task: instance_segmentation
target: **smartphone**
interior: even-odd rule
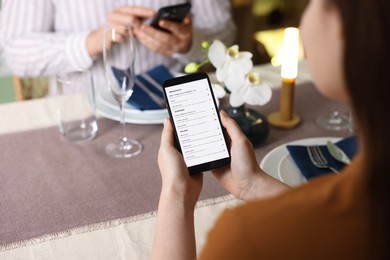
[[[159,25],[160,20],[164,19],[179,23],[183,22],[184,19],[188,14],[191,8],[191,4],[189,3],[183,3],[185,4],[181,4],[163,7],[164,8],[159,9],[156,15],[151,22],[150,25],[155,28],[166,32],[171,32],[165,28],[161,28]]]
[[[176,148],[182,153],[190,174],[193,174],[221,167],[230,164],[230,153],[225,130],[221,123],[218,109],[214,97],[209,78],[206,73],[197,73],[167,80],[163,84],[163,88],[169,114],[174,130],[176,144]]]

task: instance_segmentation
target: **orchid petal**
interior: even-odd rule
[[[227,75],[228,75],[226,70],[222,68],[218,68],[216,71],[216,77],[219,82],[223,82]]]
[[[245,92],[242,97],[245,102],[246,103],[250,105],[263,105],[270,101],[270,100],[272,96],[272,91],[269,85],[265,83],[261,83],[263,84],[252,86],[248,86]]]
[[[225,85],[230,92],[235,92],[244,87],[245,83],[245,76],[240,74],[230,74],[226,79],[224,82],[225,82]]]
[[[235,59],[237,60],[231,60],[229,66],[228,71],[228,75],[239,74],[243,76],[245,76],[252,70],[253,66],[253,64],[251,60],[239,59]]]
[[[225,80],[229,75],[229,68],[231,65],[231,61],[227,60],[223,65],[222,67],[218,68],[217,67],[216,76],[218,81],[220,82],[224,82]]]
[[[238,45],[234,45],[228,48],[236,52],[239,52],[239,46]]]
[[[253,55],[251,52],[241,52],[240,51],[239,56],[246,59],[252,59]]]
[[[252,71],[251,74],[252,74],[256,77],[260,79],[261,82],[260,72],[256,71]]]
[[[248,59],[244,57],[239,57],[241,58],[236,59],[234,63],[236,73],[238,71],[239,71],[244,74],[245,74],[249,73],[252,69],[253,67],[253,63],[251,59]]]
[[[223,98],[226,94],[226,92],[224,88],[219,84],[212,84],[212,89],[215,97],[218,98]]]
[[[238,90],[240,91],[232,92],[230,95],[229,101],[231,106],[236,107],[243,106],[241,105],[245,104],[242,93],[239,93],[242,91]]]
[[[226,61],[227,57],[226,56],[227,51],[226,47],[221,41],[217,40],[215,40],[211,45],[208,52],[208,56],[212,65],[216,68],[219,68],[223,66]]]

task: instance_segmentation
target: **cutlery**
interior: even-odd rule
[[[318,168],[326,168],[336,173],[338,173],[338,172],[335,168],[331,167],[326,159],[322,153],[319,146],[317,145],[309,145],[311,146],[307,146],[307,149],[310,159],[314,166],[315,166]]]
[[[350,164],[351,162],[351,161],[345,153],[337,146],[333,143],[329,141],[328,140],[326,144],[328,149],[328,150],[333,157],[337,160],[345,164]]]

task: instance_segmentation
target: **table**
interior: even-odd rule
[[[121,129],[119,123],[99,117],[99,133],[96,139],[89,143],[82,145],[70,144],[61,138],[55,126],[55,120],[47,106],[52,98],[34,100],[0,105],[0,188],[1,192],[0,205],[0,259],[148,259],[152,243],[154,226],[161,183],[157,165],[157,155],[162,125],[129,125],[128,130],[131,137],[140,140],[144,145],[144,151],[137,157],[125,160],[109,158],[104,154],[104,148],[108,141],[118,136]],[[331,136],[342,137],[349,134],[344,132],[332,132],[321,129],[314,122],[315,116],[329,112],[331,108],[341,105],[324,98],[313,88],[305,64],[300,63],[300,73],[296,90],[296,113],[300,115],[303,121],[299,127],[293,130],[272,130],[266,142],[255,150],[258,161],[274,147],[292,140],[309,137],[322,136]],[[204,187],[195,214],[195,221],[198,252],[202,248],[207,232],[221,212],[226,208],[242,203],[225,192],[209,174],[205,173]],[[274,96],[268,105],[254,108],[266,115],[279,109],[278,88],[280,84],[279,69],[268,65],[255,67],[265,79],[274,85]]]

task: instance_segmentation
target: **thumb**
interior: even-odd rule
[[[245,138],[245,137],[240,128],[235,121],[228,116],[226,112],[222,110],[220,113],[221,117],[222,124],[226,129],[228,134],[231,139],[232,140],[236,140],[239,138]]]
[[[161,146],[173,146],[174,144],[173,128],[171,123],[168,117],[167,116],[164,120],[164,126],[161,137]]]

